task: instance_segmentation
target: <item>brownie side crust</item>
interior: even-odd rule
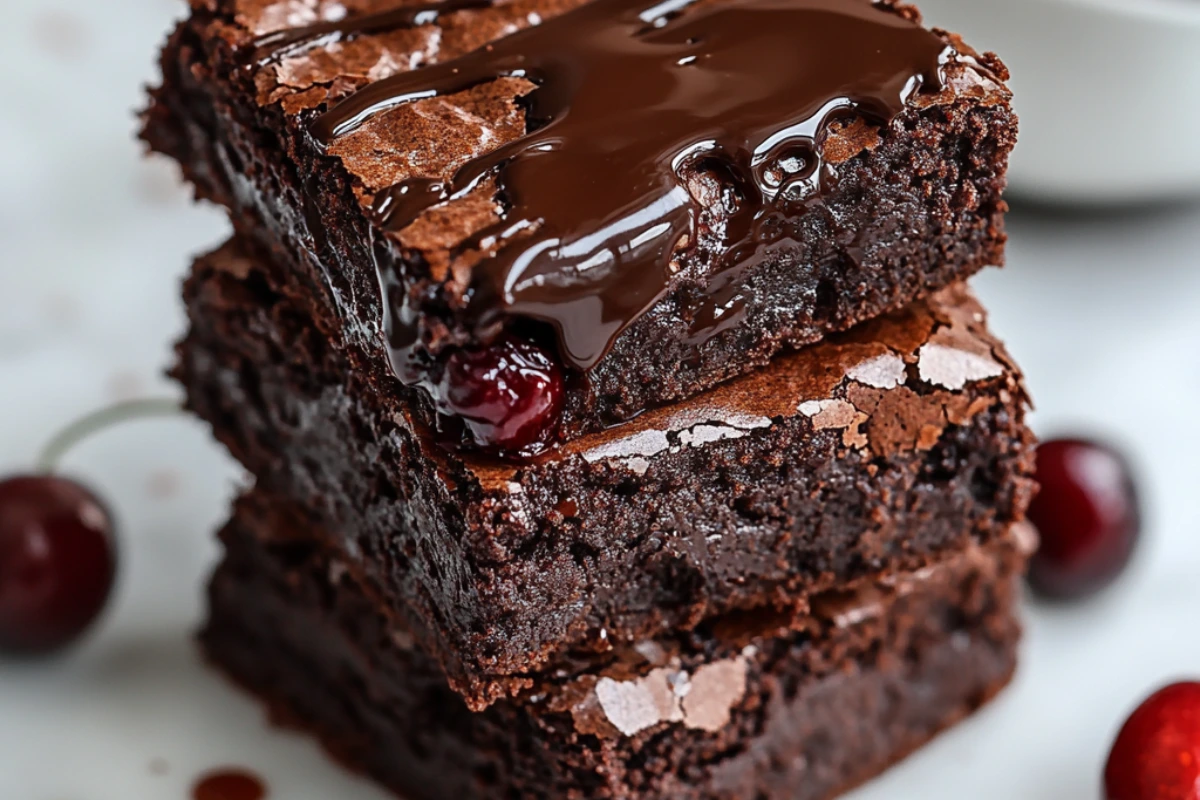
[[[381,613],[344,563],[286,509],[250,494],[221,535],[228,552],[210,587],[212,613],[201,639],[211,660],[267,703],[275,720],[311,731],[341,760],[407,798],[779,798],[828,800],[877,774],[982,705],[1009,681],[1020,629],[1013,615],[1025,553],[1014,539],[942,560],[919,572],[865,581],[817,597],[811,617],[791,631],[751,617],[730,618],[687,634],[642,642],[533,687],[520,699],[500,701],[482,713],[472,713],[447,686],[439,668]]]
[[[536,674],[577,653],[598,652],[742,608],[802,609],[808,593],[887,568],[917,568],[937,554],[986,541],[1022,517],[1031,492],[1031,437],[1023,422],[1025,400],[1015,368],[985,328],[978,304],[962,289],[773,364],[760,374],[567,447],[553,457],[520,467],[457,456],[431,444],[405,408],[373,393],[294,304],[274,288],[272,267],[233,244],[198,263],[186,291],[192,324],[177,370],[192,407],[258,479],[259,485],[340,526],[338,546],[423,645],[440,660],[452,683],[476,708],[521,688]]]
[[[233,49],[261,28],[254,13],[232,14],[229,3],[203,4],[173,33],[163,54],[164,81],[147,112],[145,136],[154,149],[176,158],[201,195],[229,207],[238,230],[288,268],[291,293],[310,296],[313,318],[372,382],[433,418],[429,397],[394,380],[378,329],[382,316],[375,262],[398,274],[420,330],[418,345],[435,376],[446,353],[510,331],[541,341],[547,332],[517,317],[481,333],[467,318],[468,267],[450,257],[455,245],[491,214],[489,202],[467,204],[410,227],[398,241],[381,236],[363,212],[363,199],[411,169],[379,155],[412,147],[426,170],[436,171],[478,152],[481,142],[509,141],[525,128],[512,86],[496,85],[425,106],[420,103],[332,157],[314,150],[307,128],[315,109],[363,84],[372,64],[410,64],[414,37],[358,37],[334,53],[320,51],[289,61],[286,70],[248,70]],[[829,138],[826,157],[837,161],[838,180],[819,206],[793,219],[795,246],[761,262],[739,279],[737,319],[712,336],[697,337],[693,308],[714,268],[715,253],[697,253],[660,301],[624,331],[601,362],[587,372],[571,370],[558,439],[566,441],[699,391],[763,365],[778,351],[812,342],[893,309],[1003,260],[1004,172],[1016,125],[1002,84],[962,77],[943,96],[917,104],[881,130],[851,121]],[[506,24],[527,25],[514,11],[550,15],[571,4],[547,2],[514,3],[511,9],[453,14],[443,25],[438,53],[421,53],[432,62],[476,47]],[[709,176],[696,175],[692,189],[712,202],[724,192]],[[979,56],[997,75],[1003,66]]]

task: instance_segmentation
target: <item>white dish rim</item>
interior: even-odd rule
[[[1075,6],[1082,9],[1101,10],[1114,14],[1139,20],[1152,19],[1157,21],[1183,23],[1200,27],[1200,3],[1195,0],[1056,0],[1061,4]]]

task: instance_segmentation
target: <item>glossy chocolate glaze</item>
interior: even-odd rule
[[[417,177],[397,184],[376,197],[377,223],[386,230],[400,231],[425,211],[494,180],[502,208],[499,220],[462,246],[495,254],[474,267],[472,301],[481,328],[509,315],[542,320],[555,330],[562,360],[584,371],[596,364],[619,334],[664,295],[675,272],[686,267],[687,248],[701,243],[697,223],[702,206],[688,189],[688,178],[700,172],[721,182],[721,212],[705,234],[722,255],[691,315],[699,341],[727,326],[739,311],[738,276],[765,256],[790,244],[787,219],[815,201],[838,176],[820,157],[823,135],[832,121],[854,115],[884,125],[918,92],[941,90],[943,66],[960,58],[950,45],[892,9],[863,0],[666,0],[596,0],[502,39],[462,57],[385,78],[358,91],[316,119],[312,135],[326,146],[376,115],[413,100],[453,94],[502,77],[524,78],[535,86],[523,99],[529,133],[467,163],[448,181]],[[439,13],[477,6],[473,0],[454,0],[449,4],[406,8],[264,37],[257,42],[256,59],[268,59],[317,42],[432,22]],[[404,319],[402,293],[388,293],[386,328],[397,372],[410,383],[419,379],[406,364],[415,333]],[[395,285],[393,277],[380,275],[382,287]]]

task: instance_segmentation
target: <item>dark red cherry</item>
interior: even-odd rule
[[[1139,538],[1141,517],[1138,496],[1127,462],[1112,448],[1085,440],[1063,439],[1044,442],[1037,450],[1037,479],[1042,488],[1029,509],[1029,517],[1038,530],[1042,544],[1030,563],[1029,579],[1032,589],[1044,596],[1059,599],[1074,599],[1087,596],[1107,586],[1124,570]]]
[[[553,358],[538,346],[509,336],[500,339],[486,349],[456,351],[448,360],[439,388],[439,410],[462,420],[477,444],[487,448],[513,453],[528,452],[549,439],[560,414],[563,400],[563,380],[561,370]]]
[[[115,572],[115,550],[110,515],[94,495],[78,484],[54,475],[13,477],[0,481],[0,652],[30,655],[49,653],[73,642],[96,618],[108,599]]]
[[[1165,687],[1146,699],[1124,724],[1113,745],[1104,770],[1105,800],[1200,800],[1200,682],[1182,682]]]

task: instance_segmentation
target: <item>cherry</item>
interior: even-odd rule
[[[1114,743],[1104,770],[1105,800],[1200,800],[1200,682],[1182,682],[1167,686],[1146,699],[1124,724]]]
[[[1030,562],[1029,580],[1031,587],[1042,596],[1058,599],[1077,599],[1094,593],[1110,584],[1123,570],[1130,559],[1140,533],[1140,509],[1138,495],[1126,460],[1112,448],[1090,441],[1075,439],[1046,441],[1038,447],[1036,477],[1042,489],[1029,508],[1029,518],[1039,530],[1041,546]]]
[[[461,419],[477,444],[487,448],[513,453],[531,452],[546,444],[560,414],[563,401],[563,378],[559,366],[547,352],[531,343],[507,335],[485,349],[456,351],[449,357],[437,391],[439,411]]]
[[[28,655],[46,654],[73,642],[97,617],[109,596],[115,570],[115,552],[110,515],[93,494],[73,481],[51,475],[10,477],[0,482],[0,651]]]

